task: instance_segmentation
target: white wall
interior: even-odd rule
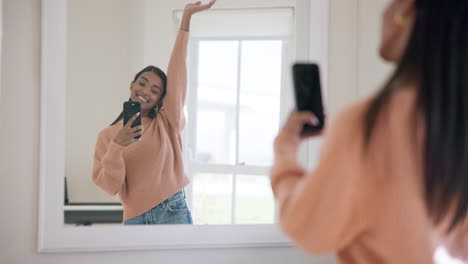
[[[381,15],[384,9],[390,0],[330,0],[330,48],[329,83],[328,112],[332,115],[336,114],[342,108],[359,98],[368,96],[376,92],[384,83],[392,68],[391,66],[383,62],[378,55],[378,48],[380,41]]]
[[[392,65],[384,62],[379,55],[379,50],[381,26],[381,19],[383,12],[389,1],[387,0],[360,0],[358,18],[359,26],[358,30],[359,42],[358,56],[359,60],[358,64],[359,70],[358,77],[359,97],[365,97],[373,94],[382,87],[393,69]]]
[[[70,202],[119,202],[118,197],[109,196],[95,185],[91,180],[92,164],[95,145],[98,133],[115,119],[122,110],[122,102],[128,99],[130,83],[136,73],[144,67],[144,45],[143,41],[144,33],[144,9],[144,0],[68,0],[68,59],[67,116],[66,158],[65,175],[67,179]]]
[[[101,263],[105,262],[114,264],[135,263],[292,263],[314,263],[327,264],[336,263],[331,259],[314,259],[307,257],[295,249],[286,248],[202,250],[104,253],[40,254],[36,253],[39,158],[40,60],[40,0],[4,0],[4,34],[0,104],[0,123],[2,127],[0,134],[1,151],[0,164],[0,176],[2,180],[0,191],[0,210],[1,214],[0,235],[0,263],[13,264],[42,263],[46,264]],[[355,0],[331,0],[330,92],[329,102],[334,112],[361,95],[358,86],[358,63],[356,52],[358,48],[357,26],[359,6]],[[368,15],[380,12],[380,4],[369,5]],[[367,60],[362,68],[373,68],[374,64],[381,68],[379,61]],[[374,31],[370,30],[358,39],[376,39]],[[378,23],[373,15],[367,17],[363,23]],[[383,74],[377,67],[376,72]],[[365,0],[370,4],[373,0]]]
[[[336,0],[330,2],[330,30],[329,43],[330,47],[329,62],[329,81],[327,106],[329,115],[333,115],[344,106],[357,97],[358,93],[357,80],[357,60],[358,36],[356,35],[358,27],[357,23],[358,7],[358,0]]]

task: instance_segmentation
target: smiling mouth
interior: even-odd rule
[[[139,96],[137,96],[140,101],[140,102],[145,103],[146,103],[149,101],[147,100],[141,96],[137,95]]]

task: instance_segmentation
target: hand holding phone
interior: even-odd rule
[[[123,121],[124,127],[132,117],[141,111],[141,106],[139,102],[128,101],[123,103]],[[133,122],[130,127],[142,126],[141,125],[141,116],[138,116]],[[135,137],[138,138],[140,137]]]
[[[114,139],[116,143],[123,146],[127,146],[136,141],[140,140],[143,130],[141,123],[140,104],[139,102],[130,102],[124,102],[123,113],[123,127],[119,132]]]
[[[307,111],[312,112],[317,117],[318,121],[316,125],[311,125],[305,124],[302,129],[301,134],[307,134],[321,131],[325,124],[325,118],[323,109],[320,76],[319,68],[317,64],[295,64],[293,67],[294,91],[295,91],[296,109],[298,112]]]

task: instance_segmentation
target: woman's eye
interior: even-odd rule
[[[143,86],[146,84],[141,82],[139,83],[142,87]]]
[[[151,90],[153,94],[157,95],[159,93],[157,91],[153,90]]]

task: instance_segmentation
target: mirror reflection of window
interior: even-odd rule
[[[279,126],[280,111],[279,111],[282,76],[283,41],[279,40],[268,40],[264,41],[242,41],[240,101],[241,106],[240,111],[239,138],[239,162],[251,165],[263,166],[272,164],[273,158],[273,141]]]
[[[195,40],[190,62],[196,65],[192,74],[196,80],[192,90],[196,90],[194,105],[188,107],[196,110],[196,116],[189,118],[193,128],[189,133],[192,156],[190,162],[197,165],[194,171],[192,200],[194,221],[203,224],[261,224],[274,223],[274,202],[267,173],[258,175],[258,168],[267,169],[272,161],[272,145],[275,134],[279,127],[280,99],[285,41],[276,39],[239,40]],[[209,173],[217,165],[218,173]],[[237,173],[241,166],[242,174]]]
[[[198,73],[198,81],[196,85],[197,96],[196,135],[196,141],[192,143],[196,146],[194,150],[195,158],[199,163],[210,164],[235,164],[236,158],[236,113],[238,92],[239,66],[239,55],[238,41],[199,41],[198,58],[198,63],[194,60],[191,62],[198,66],[196,70]]]
[[[267,175],[237,175],[236,183],[237,187],[236,192],[236,213],[235,224],[269,224],[274,223],[274,199],[271,190],[269,178]]]

